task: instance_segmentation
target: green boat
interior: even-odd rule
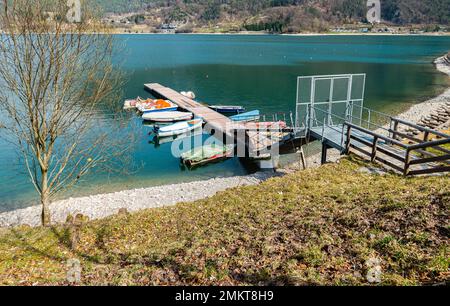
[[[220,161],[229,158],[233,155],[234,151],[234,145],[214,145],[214,144],[196,148],[181,155],[181,162],[185,165],[192,168],[210,163]]]

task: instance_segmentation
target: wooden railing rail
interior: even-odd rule
[[[390,130],[393,134],[393,138],[397,138],[395,137],[399,134],[401,134],[402,133],[398,131],[398,127],[400,123],[401,124],[415,129],[419,131],[424,133],[425,137],[424,141],[427,141],[429,136],[431,135],[435,135],[444,138],[450,138],[450,135],[441,132],[425,127],[406,121],[402,119],[396,118],[391,118],[394,128]]]
[[[388,143],[394,144],[401,147],[405,149],[409,146],[407,145],[402,142],[395,139],[390,138],[390,137],[379,134],[375,132],[359,126],[352,123],[346,122],[345,125],[349,126],[353,129],[355,129],[364,133],[375,137],[375,136],[387,142]]]
[[[345,151],[348,153],[353,150],[368,156],[372,162],[377,161],[382,163],[402,173],[406,176],[411,175],[430,174],[444,172],[450,172],[450,153],[447,149],[440,147],[450,143],[450,136],[442,133],[425,128],[420,128],[429,135],[433,134],[443,138],[438,140],[428,141],[426,136],[424,140],[416,139],[417,144],[409,145],[402,142],[397,139],[398,136],[402,137],[404,134],[399,132],[393,133],[393,138],[382,135],[352,123],[346,122],[347,131],[345,147]],[[398,165],[386,159],[379,156],[379,152],[394,159],[402,164]],[[385,145],[393,145],[399,150],[403,150],[404,154],[396,153]],[[430,152],[431,149],[445,153],[442,155],[438,155]],[[418,170],[411,167],[417,165],[421,165],[425,167]],[[361,137],[359,134],[371,136],[373,140],[369,140],[365,137]],[[364,145],[366,147],[361,147],[351,142],[355,141]],[[425,158],[413,153],[417,152]],[[396,127],[390,131],[395,132]],[[384,140],[385,144],[379,141]],[[401,119],[398,123],[403,123]],[[360,133],[353,133],[357,131]]]
[[[450,144],[450,138],[445,138],[447,139],[444,139],[422,143],[414,145],[411,145],[409,146],[410,150],[424,149],[429,148],[435,147],[447,144]]]

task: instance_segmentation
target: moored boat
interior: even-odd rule
[[[227,114],[237,114],[245,112],[245,108],[241,106],[237,106],[219,105],[212,105],[207,107],[217,112]]]
[[[260,112],[259,110],[255,110],[253,111],[252,111],[240,114],[230,117],[230,119],[236,122],[247,122],[256,121],[260,119]]]
[[[130,109],[134,109],[138,107],[143,103],[149,103],[154,101],[151,99],[144,100],[140,97],[139,96],[135,99],[128,99],[124,101],[124,107],[122,107],[126,110]]]
[[[126,110],[137,108],[136,107],[137,100],[135,99],[128,99],[124,101],[124,104],[123,109]]]
[[[234,150],[234,145],[217,145],[213,144],[196,148],[181,155],[181,162],[185,165],[189,167],[195,167],[207,164],[208,163],[220,161],[228,158],[232,157]]]
[[[170,143],[184,138],[192,137],[202,135],[202,131],[201,129],[197,129],[182,134],[166,137],[158,137],[156,134],[153,138],[149,143],[155,145],[155,147],[158,147],[164,144]]]
[[[161,112],[170,111],[175,111],[179,108],[178,107],[177,105],[169,101],[165,100],[157,100],[153,102],[155,103],[144,104],[138,107],[139,111],[143,113]]]
[[[165,137],[178,135],[183,134],[202,127],[203,123],[203,119],[193,119],[195,120],[185,121],[166,126],[162,127],[156,126],[154,128],[154,132],[160,137]]]
[[[167,111],[163,112],[155,112],[145,113],[142,115],[142,119],[146,121],[161,122],[171,122],[188,120],[192,119],[193,115],[193,114],[188,112],[170,111]]]
[[[156,100],[150,98],[146,99],[141,99],[139,96],[138,99],[136,101],[136,108],[139,109],[143,107],[154,105],[156,104]]]

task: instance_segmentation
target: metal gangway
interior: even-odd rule
[[[362,74],[343,75],[307,76],[298,78],[295,125],[294,130],[295,137],[305,139],[305,143],[319,140],[322,144],[322,163],[326,162],[328,149],[333,148],[338,150],[343,154],[355,153],[361,156],[368,158],[373,162],[377,162],[405,175],[415,175],[450,172],[450,135],[445,134],[368,108],[364,106],[365,83],[366,75]],[[407,130],[414,130],[415,134],[407,134]]]

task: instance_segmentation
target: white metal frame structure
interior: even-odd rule
[[[343,74],[341,75],[330,75],[302,76],[298,77],[297,85],[296,112],[295,129],[298,134],[305,133],[311,128],[319,126],[338,126],[333,120],[333,114],[337,117],[343,117],[351,122],[356,118],[362,119],[364,103],[366,74]],[[335,113],[333,109],[340,105],[345,106],[342,113]],[[353,110],[354,106],[359,106],[360,113],[354,117]],[[327,115],[319,120],[316,110]]]

